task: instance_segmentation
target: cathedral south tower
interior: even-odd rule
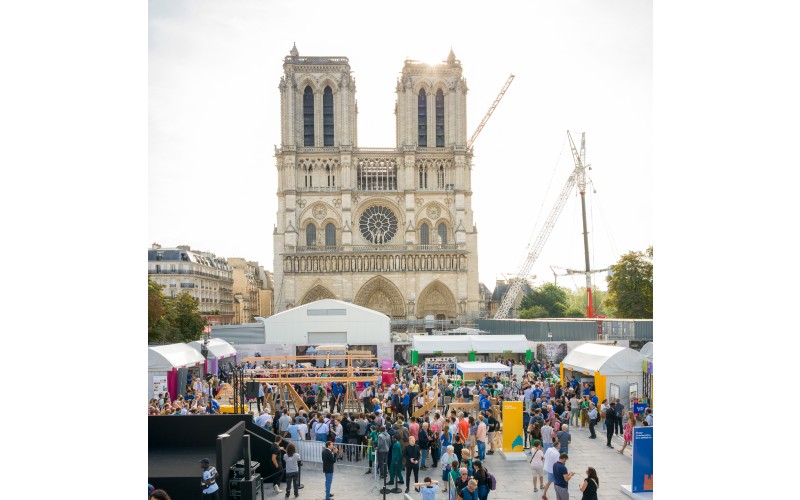
[[[274,237],[275,312],[324,298],[343,300],[383,312],[393,319],[422,319],[429,315],[441,320],[475,321],[479,311],[477,236],[471,205],[471,152],[466,149],[466,84],[460,63],[451,50],[447,60],[436,66],[406,59],[396,86],[396,143],[395,147],[358,147],[356,88],[347,57],[301,56],[295,46],[285,59],[279,87],[281,98],[281,144],[275,153],[278,176],[278,209]]]

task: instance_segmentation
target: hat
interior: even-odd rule
[[[383,410],[379,408],[380,409],[375,410],[375,413],[381,414],[383,411]]]
[[[208,458],[204,458],[200,460],[200,464],[201,463],[205,465],[209,465],[210,463],[209,459]]]

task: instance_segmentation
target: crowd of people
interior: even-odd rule
[[[636,417],[617,399],[599,401],[591,383],[575,380],[559,381],[557,366],[550,362],[534,360],[525,364],[502,359],[498,361],[511,366],[524,364],[524,376],[505,371],[468,384],[445,365],[408,366],[394,363],[394,383],[368,383],[349,389],[357,391],[358,409],[343,406],[349,385],[323,381],[293,384],[309,409],[289,413],[287,395],[274,393],[270,401],[274,407],[267,407],[266,396],[276,388],[261,382],[255,409],[250,411],[255,423],[275,433],[280,439],[324,441],[323,467],[326,477],[326,500],[330,500],[333,469],[335,461],[363,462],[367,475],[376,467],[389,486],[417,490],[426,498],[452,487],[458,500],[488,500],[495,480],[486,466],[487,456],[495,454],[502,421],[502,401],[524,401],[523,423],[524,449],[529,450],[534,492],[542,491],[543,500],[552,486],[557,499],[568,498],[567,489],[573,474],[566,471],[572,428],[588,428],[590,440],[596,438],[595,427],[599,425],[606,430],[609,448],[613,434],[623,434],[622,454],[630,444]],[[155,415],[213,414],[219,412],[219,401],[215,398],[222,384],[193,378],[187,382],[185,392],[171,401],[169,393],[150,400],[149,413]],[[280,484],[285,481],[287,498],[292,484],[298,496],[297,478],[293,473],[300,456],[293,443],[290,448],[277,443],[277,467],[284,467],[284,473],[273,480],[275,492],[281,492]],[[600,481],[595,470],[589,467],[580,488],[585,499],[595,498]],[[476,401],[476,411],[461,411],[449,408],[450,404]],[[642,425],[652,425],[652,411],[648,409]],[[420,411],[433,398],[438,403],[429,411]],[[253,370],[255,365],[244,363],[243,368]]]

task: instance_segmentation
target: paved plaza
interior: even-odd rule
[[[589,439],[588,429],[571,429],[572,439],[568,453],[570,458],[567,462],[567,469],[576,473],[569,486],[570,499],[580,499],[582,495],[579,489],[588,466],[595,467],[600,480],[599,499],[629,499],[620,489],[620,485],[631,485],[631,450],[629,445],[623,456],[616,451],[623,445],[621,435],[613,438],[614,450],[606,447],[606,437],[601,425],[596,430],[598,439]],[[489,500],[506,500],[541,499],[541,490],[534,494],[528,461],[508,461],[498,452],[493,455],[488,455],[484,463],[497,479],[497,489],[489,494]],[[332,490],[336,500],[347,500],[359,498],[382,498],[374,476],[365,474],[365,468],[338,466],[334,475]],[[300,499],[324,500],[324,478],[319,464],[307,464],[302,470],[302,482],[305,487],[300,490]],[[420,482],[427,475],[441,481],[441,468],[420,471]],[[283,499],[284,493],[276,494],[269,484],[265,489],[265,498]],[[403,494],[390,494],[386,499],[404,500]],[[410,498],[418,499],[422,496],[411,488],[409,494]],[[548,491],[548,499],[555,500],[555,492],[552,485]],[[652,494],[643,494],[634,498],[652,498]],[[440,490],[438,497],[443,499],[450,498]],[[285,491],[285,484],[280,487]]]

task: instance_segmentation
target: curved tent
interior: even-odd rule
[[[631,348],[589,343],[580,346],[571,351],[564,359],[561,364],[561,379],[565,381],[564,370],[570,370],[581,373],[588,378],[593,377],[596,394],[599,401],[607,398],[618,397],[626,408],[630,409],[630,397],[632,389],[636,386],[636,393],[642,386],[642,363],[646,358]],[[612,389],[613,385],[618,390],[616,397]]]
[[[521,335],[471,335],[472,346],[472,350],[479,353],[526,353],[528,346],[527,337]]]
[[[205,360],[199,351],[186,344],[170,344],[159,346],[152,346],[148,348],[148,375],[149,397],[151,398],[164,389],[155,389],[166,387],[173,401],[176,397],[180,386],[178,382],[184,379],[188,368],[202,366]]]
[[[511,368],[501,363],[491,362],[463,362],[457,363],[456,368],[463,373],[495,373],[499,372],[510,371]]]
[[[603,375],[623,375],[631,373],[641,373],[642,362],[644,358],[640,353],[630,348],[588,343],[575,348],[563,359],[562,363],[565,369],[583,372],[598,372]]]
[[[523,335],[437,335],[429,336],[417,335],[412,338],[413,349],[421,354],[446,353],[466,353],[473,351],[483,354],[508,352],[515,353],[526,353],[528,347],[527,338]]]
[[[204,365],[204,372],[213,374],[217,373],[220,361],[224,360],[235,363],[237,351],[231,344],[224,340],[219,338],[210,338],[207,343],[208,353],[208,358]],[[195,349],[202,354],[203,340],[199,340],[188,343],[189,346]]]
[[[653,359],[653,343],[652,341],[647,343],[643,346],[639,352],[642,355],[646,358],[652,361]]]

